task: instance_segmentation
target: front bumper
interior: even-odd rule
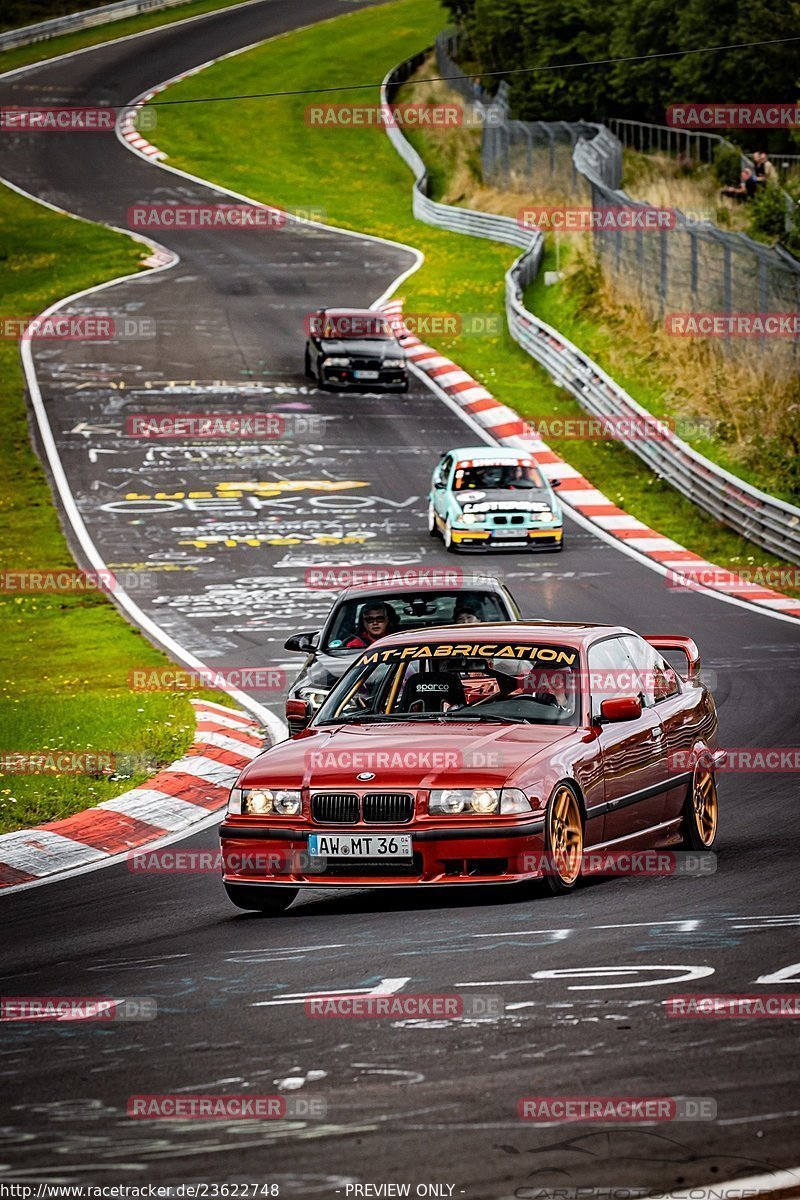
[[[503,827],[462,826],[458,829],[370,826],[351,826],[294,828],[224,823],[220,828],[223,864],[223,878],[226,883],[283,885],[301,887],[405,886],[419,884],[513,883],[542,877],[540,857],[544,850],[543,818]],[[308,833],[377,833],[384,835],[411,834],[412,859],[311,859],[308,854]],[[526,862],[526,856],[535,856],[536,862]]]
[[[323,386],[343,390],[350,389],[367,391],[381,389],[406,390],[408,386],[408,374],[405,368],[382,369],[378,370],[378,379],[357,379],[354,369],[348,368],[323,368],[321,380]]]
[[[465,530],[452,528],[453,543],[465,547],[473,546],[484,549],[511,549],[523,547],[543,550],[559,546],[563,537],[563,528],[530,528],[520,527],[518,532],[514,530],[516,536],[512,537],[502,535],[499,529],[482,529],[475,527]]]

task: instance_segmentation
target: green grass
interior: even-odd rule
[[[153,770],[181,755],[192,739],[194,721],[187,695],[162,692],[136,693],[128,691],[128,672],[137,667],[166,665],[169,661],[130,626],[102,595],[0,593],[0,754],[50,749],[107,751],[134,759],[122,762],[114,776],[0,775],[0,833],[59,818],[116,795],[145,780]],[[136,269],[144,250],[119,234],[51,212],[5,188],[0,189],[0,268],[4,277],[3,316],[31,316],[59,297]],[[5,450],[0,477],[0,563],[5,572],[74,566],[57,517],[43,469],[31,446],[18,342],[0,338],[0,439]]]
[[[177,8],[158,12],[144,13],[85,30],[80,30],[26,46],[5,50],[0,55],[0,74],[22,66],[135,33],[154,28],[193,16],[229,7],[243,0],[195,0]]]
[[[213,125],[198,105],[160,109],[158,145],[169,153],[171,163],[257,199],[290,208],[323,207],[329,223],[404,241],[423,250],[426,264],[402,286],[408,312],[503,313],[503,275],[517,253],[512,248],[431,229],[411,217],[411,175],[380,129],[312,128],[303,117],[310,97],[282,97],[215,107]],[[445,14],[425,0],[399,0],[391,6],[351,13],[336,19],[336,55],[330,54],[333,32],[329,23],[281,37],[231,61],[220,63],[169,90],[170,100],[191,99],[205,94],[262,90],[267,78],[272,91],[311,87],[322,77],[328,87],[353,83],[353,63],[359,63],[358,82],[381,78],[390,67],[431,43],[446,21]],[[635,516],[719,564],[735,568],[749,562],[779,564],[778,560],[712,521],[655,476],[618,444],[569,441],[552,441],[553,448]],[[526,418],[579,417],[586,414],[509,337],[504,325],[502,335],[428,339]],[[378,90],[336,93],[335,103],[376,103]],[[440,178],[444,163],[434,158],[430,164]]]

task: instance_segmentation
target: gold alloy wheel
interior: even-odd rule
[[[709,847],[713,844],[716,835],[718,816],[718,801],[715,777],[713,771],[702,767],[697,767],[694,774],[692,790],[692,809],[698,838],[704,846]]]
[[[580,873],[583,850],[583,829],[579,804],[574,792],[568,786],[561,786],[556,793],[551,804],[548,828],[548,844],[553,860],[553,868],[564,885],[571,886],[577,879]]]

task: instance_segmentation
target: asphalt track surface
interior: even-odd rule
[[[673,993],[792,993],[798,982],[767,977],[798,962],[797,785],[792,774],[723,775],[718,871],[707,879],[607,879],[558,899],[494,890],[309,892],[276,921],[236,912],[214,875],[132,874],[124,864],[2,898],[2,995],[147,995],[158,999],[159,1016],[147,1023],[5,1025],[0,1036],[0,1180],[157,1184],[244,1180],[277,1183],[283,1196],[343,1196],[346,1183],[439,1183],[469,1197],[535,1196],[540,1189],[588,1186],[666,1189],[767,1173],[796,1164],[799,1107],[797,1033],[790,1020],[691,1021],[666,1018],[662,1000]],[[457,416],[416,382],[408,397],[324,395],[302,378],[303,314],[319,305],[369,305],[412,260],[405,250],[291,224],[271,234],[159,234],[181,254],[179,266],[78,302],[81,309],[155,319],[156,337],[103,344],[51,343],[36,349],[37,374],[65,468],[92,537],[111,566],[132,566],[148,581],[135,599],[170,635],[211,665],[296,666],[281,648],[288,632],[315,627],[330,598],[305,586],[307,566],[362,561],[458,565],[424,531],[425,491],[436,451],[475,440]],[[662,577],[568,522],[564,554],[478,559],[506,579],[527,615],[626,623],[642,632],[689,632],[716,678],[722,744],[732,747],[791,746],[797,742],[797,627],[705,596],[668,590]],[[156,82],[235,47],[341,12],[340,1],[266,2],[98,49],[0,81],[0,103],[124,103]],[[31,193],[91,219],[124,226],[129,203],[215,196],[136,158],[109,134],[17,138],[6,150],[2,174]],[[301,993],[381,986],[410,992],[502,994],[507,1013],[500,1021],[341,1021],[306,1018]],[[310,444],[302,434],[273,444],[135,442],[124,435],[124,417],[136,411],[227,411],[233,408],[323,418],[325,434]],[[718,1104],[716,1121],[651,1125],[529,1125],[515,1118],[520,1096],[581,1094],[711,1097]],[[326,1099],[325,1120],[137,1122],[125,1115],[131,1094],[276,1093]],[[570,976],[570,971],[637,967],[635,975]],[[270,485],[280,478],[309,484],[288,496]],[[214,848],[211,828],[181,846]],[[280,712],[279,694],[256,697]]]

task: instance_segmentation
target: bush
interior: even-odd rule
[[[738,185],[740,181],[741,165],[741,154],[734,148],[720,143],[714,150],[712,169],[714,175],[721,187]]]
[[[780,188],[766,184],[761,186],[749,206],[749,232],[753,237],[769,241],[782,240],[786,235],[786,199]]]

